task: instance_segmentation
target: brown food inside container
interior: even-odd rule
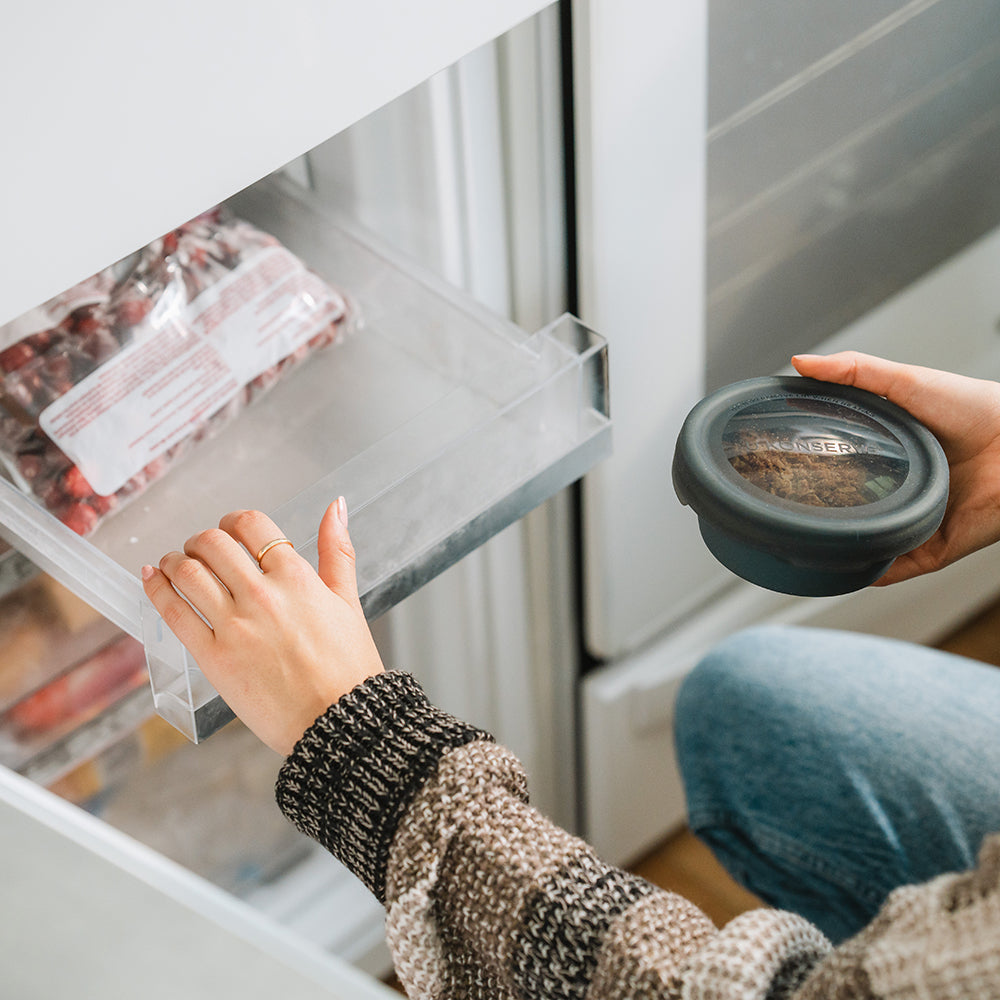
[[[867,486],[874,478],[892,473],[887,465],[882,468],[872,468],[870,463],[860,464],[854,455],[819,455],[763,450],[731,456],[730,462],[739,474],[756,486],[777,497],[808,505],[822,507],[852,507],[868,504],[878,499]]]

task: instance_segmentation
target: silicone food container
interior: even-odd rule
[[[870,392],[794,376],[749,379],[723,388],[702,399],[688,414],[677,441],[672,470],[674,488],[679,500],[697,513],[701,535],[712,554],[736,575],[771,591],[806,596],[828,596],[856,591],[881,577],[897,556],[915,548],[934,534],[944,515],[949,487],[947,462],[939,442],[924,426],[895,404]]]

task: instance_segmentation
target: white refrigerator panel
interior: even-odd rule
[[[7,11],[0,87],[10,98],[0,104],[0,128],[6,152],[0,210],[4,233],[0,254],[0,324],[9,320],[275,170],[546,6],[542,0],[499,0],[486,4],[432,0],[416,5],[395,0],[321,2],[314,0],[200,3],[182,0],[147,16],[121,0],[95,0],[87,5],[22,5]]]
[[[715,589],[721,576],[673,494],[670,471],[674,440],[687,410],[700,398],[704,375],[704,130],[706,87],[706,2],[653,5],[644,0],[589,0],[574,4],[580,288],[580,315],[600,324],[614,352],[610,389],[615,412],[614,455],[585,480],[586,626],[588,648],[598,658],[613,659],[633,651]]]
[[[100,996],[108,1000],[131,1000],[138,995],[153,1000],[212,1000],[233,995],[245,1000],[268,1000],[291,995],[300,1000],[377,1000],[397,994],[334,957],[302,942],[245,904],[20,777],[0,767],[0,901],[0,963],[3,969],[4,995],[29,1000],[75,1000],[82,996]]]

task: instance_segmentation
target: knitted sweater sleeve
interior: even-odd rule
[[[412,676],[392,671],[366,681],[322,715],[303,737],[278,774],[277,799],[286,816],[356,873],[387,907],[386,931],[398,975],[410,997],[495,1000],[518,998],[601,1000],[697,997],[706,1000],[780,1000],[791,995],[829,948],[824,938],[810,924],[790,914],[764,910],[736,919],[721,932],[689,901],[602,862],[587,844],[560,829],[528,805],[524,772],[516,759],[486,734],[432,707]]]
[[[970,871],[944,874],[924,884],[904,886],[893,891],[874,920],[853,938],[841,945],[814,968],[794,1000],[908,1000],[915,997],[958,998],[965,1000],[1000,1000],[1000,836],[993,834],[983,842],[977,866]]]

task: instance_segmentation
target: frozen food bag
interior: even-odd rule
[[[121,636],[14,705],[2,717],[3,726],[9,726],[23,740],[51,740],[63,735],[92,718],[132,690],[149,685],[144,650],[142,643],[129,636]]]
[[[313,351],[334,343],[358,318],[346,296],[326,283],[273,237],[217,207],[155,241],[129,259],[103,271],[0,329],[0,457],[10,478],[76,532],[86,536],[108,515],[140,493],[199,441],[222,428]]]

